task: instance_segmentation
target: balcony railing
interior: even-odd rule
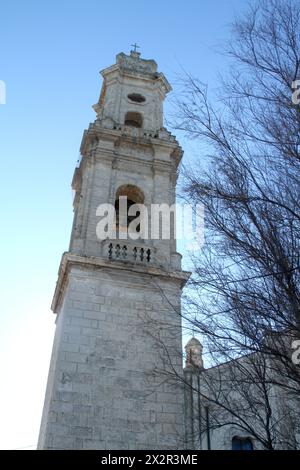
[[[140,244],[126,243],[119,241],[110,241],[105,247],[107,257],[109,260],[130,261],[128,262],[147,264],[152,264],[154,260],[153,253],[154,255],[154,251],[152,247],[146,246]]]

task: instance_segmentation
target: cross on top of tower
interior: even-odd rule
[[[130,45],[134,48],[131,52],[136,52],[134,53],[138,52],[137,49],[141,47],[139,46],[135,43]]]

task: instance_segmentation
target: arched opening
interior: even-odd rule
[[[116,193],[115,205],[116,217],[116,230],[118,233],[123,229],[127,230],[128,227],[131,222],[138,217],[139,217],[140,213],[138,212],[133,216],[129,216],[128,213],[130,207],[135,204],[144,204],[144,195],[142,191],[137,187],[129,184],[119,187]],[[125,225],[120,218],[120,197],[127,197],[127,209],[126,220]],[[138,224],[136,231],[140,233],[140,227]]]
[[[137,128],[141,128],[143,124],[143,118],[141,114],[140,113],[132,112],[127,112],[125,118],[125,126],[135,127]]]
[[[249,437],[245,437],[235,436],[232,439],[232,450],[253,450],[253,445],[252,441]]]

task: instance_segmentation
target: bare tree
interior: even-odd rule
[[[188,327],[199,333],[207,350],[207,362],[212,365],[227,363],[236,364],[231,370],[231,385],[242,396],[245,409],[237,409],[231,394],[217,387],[219,400],[210,393],[208,398],[223,409],[226,401],[226,420],[230,414],[236,422],[246,421],[265,448],[273,448],[279,440],[279,432],[284,426],[278,408],[274,416],[274,404],[269,395],[275,391],[294,397],[300,392],[300,368],[291,361],[293,339],[300,338],[300,264],[299,260],[300,218],[300,106],[292,101],[293,82],[300,78],[300,2],[289,0],[267,0],[250,7],[248,12],[234,23],[231,41],[227,48],[231,66],[229,75],[222,78],[220,89],[210,97],[208,87],[189,74],[185,74],[183,91],[177,102],[176,127],[201,144],[201,152],[194,167],[184,167],[185,182],[183,197],[196,204],[203,203],[205,208],[205,243],[200,253],[193,254],[193,275],[184,314]],[[261,358],[261,366],[241,367],[240,356]],[[248,388],[249,383],[255,384],[255,394],[252,387]],[[268,361],[267,376],[264,365]],[[219,415],[217,425],[222,426]]]

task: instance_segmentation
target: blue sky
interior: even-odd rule
[[[2,179],[0,187],[1,205],[1,304],[0,355],[1,376],[0,405],[0,448],[35,447],[39,427],[54,330],[54,315],[49,311],[61,254],[67,250],[72,220],[72,194],[70,184],[74,168],[79,155],[79,148],[83,131],[95,117],[91,105],[97,101],[101,88],[100,70],[114,63],[116,54],[122,51],[128,54],[134,41],[141,46],[142,57],[155,59],[161,71],[174,83],[181,67],[215,87],[217,72],[226,69],[227,59],[216,51],[229,36],[229,23],[247,6],[246,0],[126,1],[79,0],[25,1],[1,1],[0,20],[0,79],[6,83],[6,105],[0,105],[0,148]],[[189,158],[188,143],[184,141],[185,159]]]

